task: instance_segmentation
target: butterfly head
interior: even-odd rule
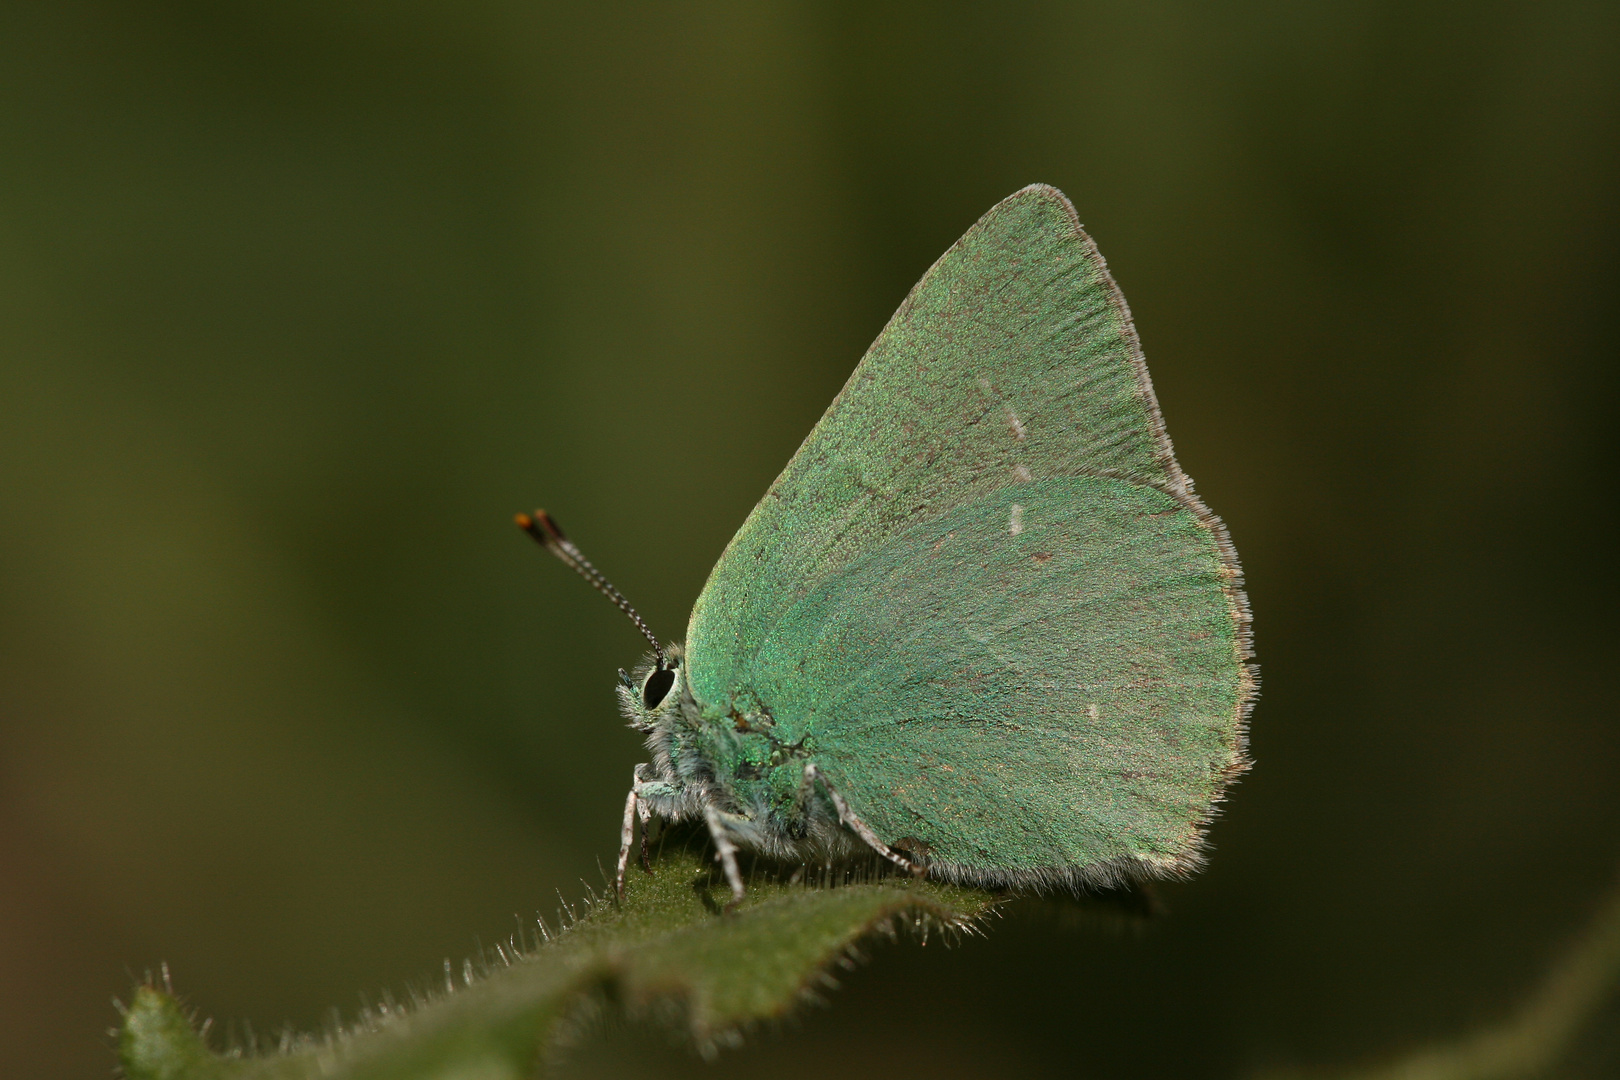
[[[619,671],[620,684],[617,689],[621,711],[633,728],[649,733],[659,726],[659,722],[676,711],[685,692],[682,662],[684,658],[682,647],[677,643],[664,647],[662,654],[649,652],[631,672]]]

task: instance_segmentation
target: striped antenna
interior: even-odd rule
[[[566,536],[551,516],[542,509],[538,509],[531,515],[520,513],[515,516],[516,523],[539,544],[575,571],[623,612],[651,644],[656,657],[658,670],[666,670],[670,667],[659,642],[640,615],[618,591],[582,554]]]

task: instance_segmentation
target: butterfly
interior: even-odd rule
[[[621,896],[638,818],[645,838],[651,819],[704,821],[736,906],[745,896],[738,851],[794,860],[837,860],[874,852],[913,874],[990,887],[1074,889],[1189,873],[1203,863],[1206,827],[1227,786],[1248,767],[1245,730],[1257,687],[1240,566],[1225,528],[1200,500],[1173,455],[1126,303],[1066,196],[1052,186],[1030,185],[997,204],[933,265],[900,306],[822,417],[725,549],[693,608],[684,645],[664,645],[544,511],[518,517],[519,525],[621,607],[652,644],[652,653],[617,688],[623,714],[646,738],[652,761],[636,766],[623,817],[616,881]]]

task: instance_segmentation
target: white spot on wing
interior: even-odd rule
[[[1017,504],[1012,504],[1009,525],[1009,531],[1010,535],[1017,536],[1023,531],[1023,520],[1024,506]]]
[[[1017,441],[1022,442],[1026,440],[1026,431],[1021,421],[1010,405],[1003,398],[1002,403],[1010,430]],[[987,393],[999,399],[1000,396],[986,377],[981,376],[976,379],[978,385]]]
[[[1019,464],[1014,469],[1015,478],[1021,482],[1029,482],[1033,479],[1030,471],[1026,466]]]
[[[1099,718],[1099,706],[1095,703],[1090,703],[1087,707],[1087,715],[1090,719],[1095,720]]]
[[[1010,405],[1004,403],[1004,407],[1006,411],[1008,422],[1014,436],[1020,442],[1025,441],[1026,437],[1026,433],[1024,427]]]

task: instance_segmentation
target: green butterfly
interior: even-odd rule
[[[653,643],[653,653],[618,690],[624,715],[646,735],[652,763],[637,766],[625,809],[616,879],[621,893],[638,816],[644,836],[651,818],[705,820],[736,903],[744,896],[738,849],[789,859],[840,859],[872,850],[911,872],[974,885],[1075,888],[1186,873],[1201,865],[1204,829],[1227,785],[1246,768],[1245,725],[1257,689],[1238,560],[1221,522],[1202,504],[1173,456],[1126,304],[1064,194],[1035,184],[998,203],[923,276],[720,558],[693,609],[685,646],[664,646],[543,511],[519,523],[617,603]]]

